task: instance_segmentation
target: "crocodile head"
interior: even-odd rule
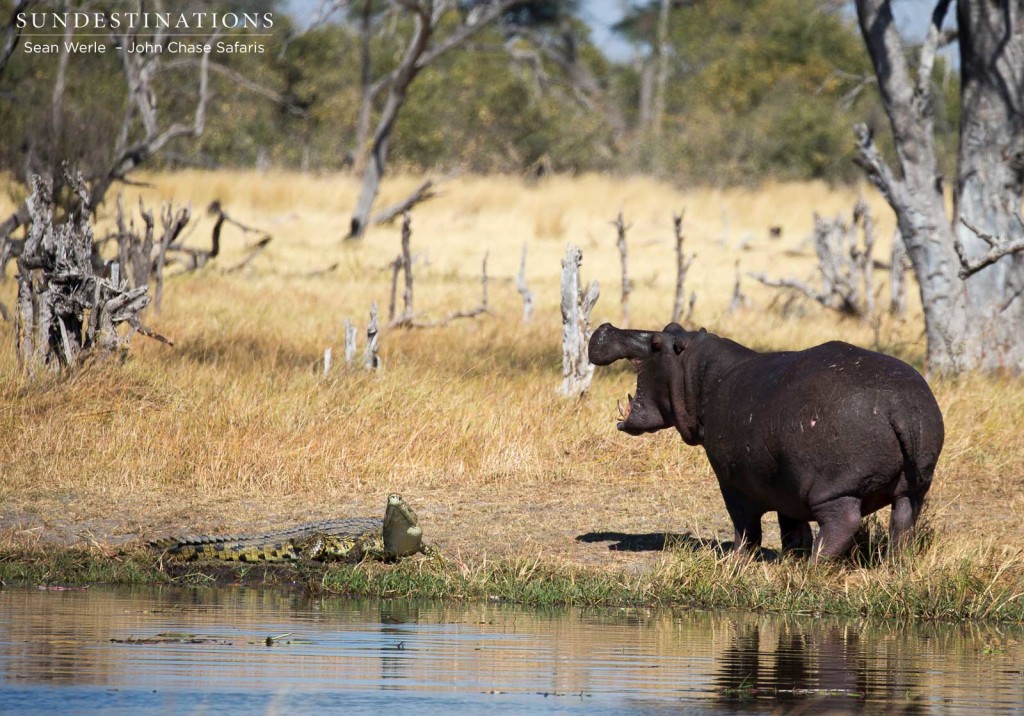
[[[406,504],[401,496],[397,494],[389,495],[383,526],[383,539],[386,553],[393,557],[401,557],[423,551],[422,536],[422,530],[418,525],[418,519],[414,511]]]

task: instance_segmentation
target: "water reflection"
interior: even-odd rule
[[[733,705],[754,700],[797,701],[812,703],[827,710],[857,711],[877,709],[879,701],[887,703],[890,711],[906,714],[920,713],[921,703],[907,696],[923,691],[918,672],[911,665],[900,662],[899,657],[887,652],[869,655],[870,646],[862,641],[865,625],[830,621],[801,623],[780,619],[767,624],[745,621],[734,622],[735,637],[723,654],[715,681],[720,700]]]
[[[0,590],[0,711],[46,710],[74,700],[90,707],[193,709],[228,705],[237,710],[323,709],[357,713],[396,707],[516,712],[539,708],[582,713],[648,712],[685,707],[731,712],[764,712],[797,709],[807,713],[865,711],[969,713],[984,709],[1019,710],[1024,698],[1024,634],[1019,626],[996,628],[933,625],[916,627],[858,621],[637,609],[531,610],[490,603],[452,604],[410,601],[308,600],[298,593],[253,589],[157,589],[89,591]],[[286,635],[269,646],[266,637]]]

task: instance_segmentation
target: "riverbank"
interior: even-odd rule
[[[298,588],[319,597],[346,596],[497,601],[532,606],[668,606],[834,616],[955,621],[1024,621],[1024,554],[994,547],[977,553],[946,546],[918,546],[902,559],[886,560],[869,556],[865,567],[848,564],[813,564],[798,558],[741,559],[712,545],[669,546],[646,570],[612,570],[551,562],[532,555],[469,563],[439,554],[410,558],[395,565],[367,562],[358,565],[302,563],[284,565],[162,562],[150,552],[140,551],[106,555],[95,550],[57,549],[0,552],[0,581],[49,588],[81,588],[96,584],[174,584],[212,587],[234,585]]]

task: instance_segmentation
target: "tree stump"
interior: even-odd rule
[[[33,191],[27,202],[31,220],[30,230],[18,262],[17,353],[20,365],[32,376],[45,369],[73,368],[88,354],[124,356],[135,331],[140,329],[139,314],[150,302],[147,285],[130,288],[117,262],[111,262],[108,277],[95,275],[92,261],[93,233],[90,223],[90,195],[80,173],[71,174],[65,166],[65,179],[78,196],[78,204],[64,224],[54,226],[53,180],[33,176]],[[122,332],[121,324],[128,324],[129,330]]]
[[[589,326],[590,314],[600,294],[599,284],[596,280],[591,283],[585,295],[582,291],[579,268],[582,261],[582,251],[577,247],[569,243],[565,257],[562,261],[561,294],[563,365],[563,381],[559,391],[564,397],[580,397],[589,387],[594,369],[588,358],[588,344],[591,332]]]

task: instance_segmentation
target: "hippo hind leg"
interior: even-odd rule
[[[816,559],[841,557],[845,554],[861,524],[862,515],[860,497],[844,496],[813,507],[814,516],[819,525],[819,532],[814,544],[813,554]]]
[[[800,554],[810,554],[813,544],[814,536],[808,521],[792,519],[780,513],[778,517],[783,553],[794,552]]]
[[[904,495],[896,499],[892,504],[889,529],[890,552],[894,554],[902,552],[910,542],[913,534],[913,530],[922,509],[924,500],[924,492],[912,495]]]

